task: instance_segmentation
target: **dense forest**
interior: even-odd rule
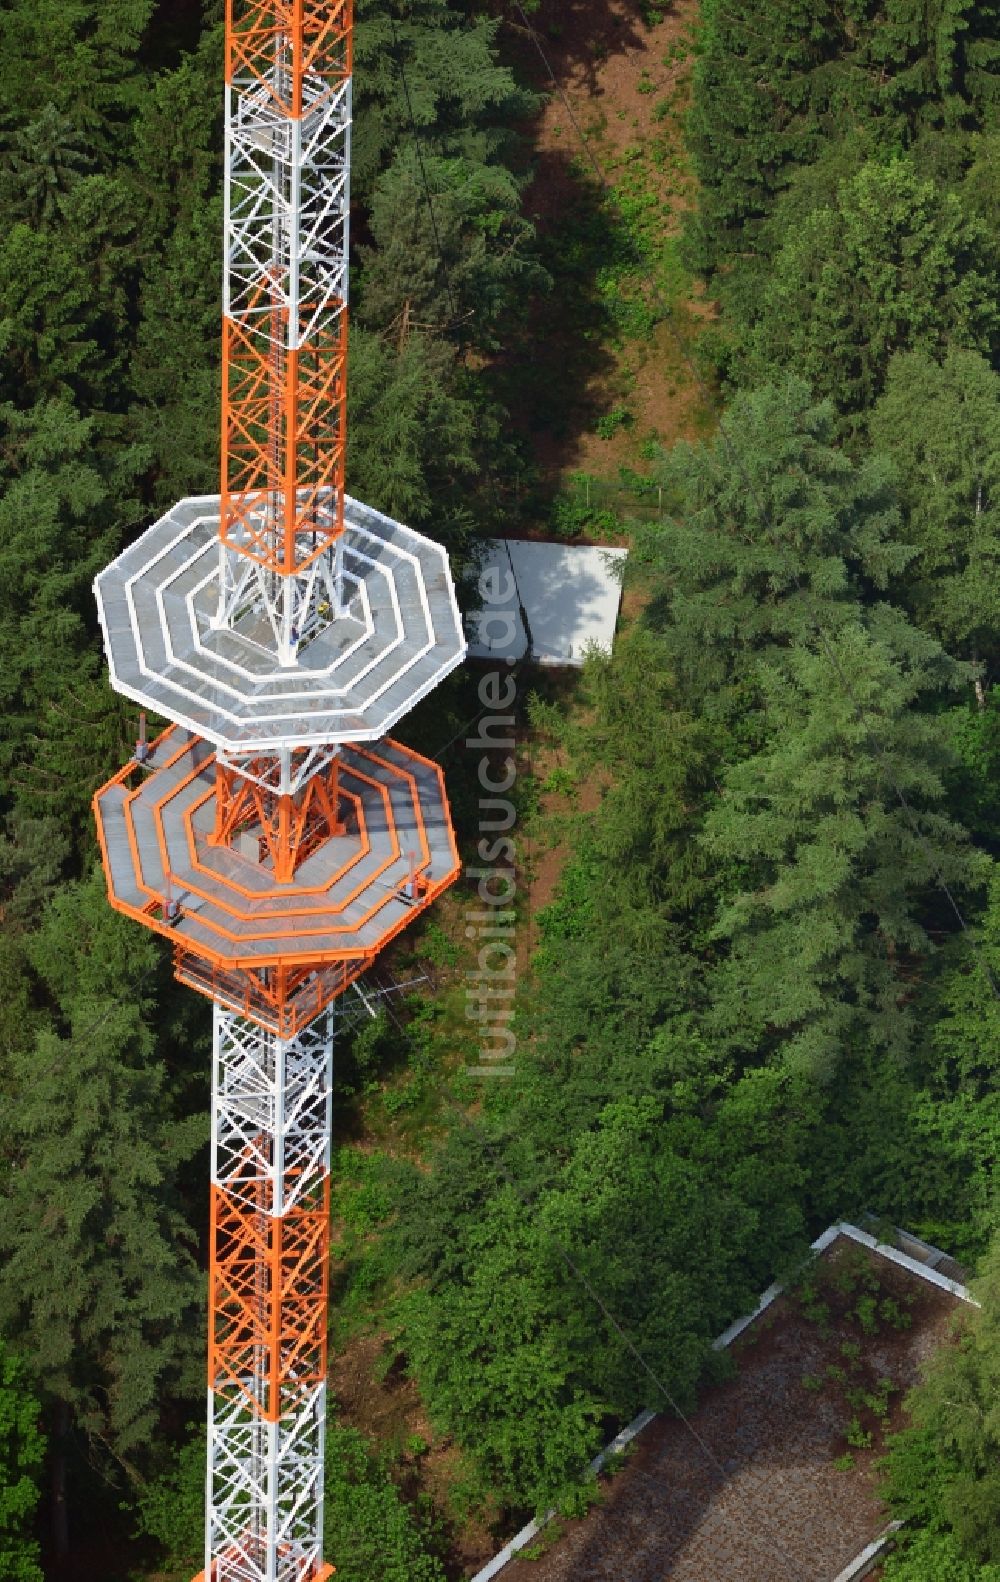
[[[598,128],[575,127],[558,157],[559,204],[534,204],[549,50],[586,56],[609,23],[636,38],[672,14],[671,0],[357,0],[349,489],[445,543],[462,566],[496,532],[615,536],[630,545],[626,611],[616,648],[571,681],[518,671],[518,819],[561,854],[553,898],[522,927],[515,1080],[474,1085],[463,1069],[476,1035],[461,1012],[462,897],[407,946],[434,979],[400,1014],[344,1035],[338,1061],[334,1348],[374,1336],[369,1372],[406,1379],[426,1433],[382,1432],[344,1406],[329,1432],[327,1546],[344,1582],[440,1582],[458,1575],[463,1524],[502,1534],[532,1511],[586,1501],[579,1474],[611,1429],[645,1406],[689,1408],[720,1366],[710,1340],[833,1219],[873,1215],[917,1231],[982,1271],[982,1316],[930,1373],[886,1470],[888,1497],[908,1521],[892,1582],[983,1582],[1000,1575],[998,1150],[1000,1139],[1000,241],[1000,5],[987,0],[705,0],[671,59],[682,86],[653,110],[682,169],[668,204],[643,189],[642,151],[613,166]],[[92,791],[128,757],[135,721],[107,686],[91,589],[94,572],[179,495],[217,488],[221,247],[221,0],[6,0],[0,8],[0,768],[0,1577],[178,1575],[197,1569],[201,1527],[208,1006],[174,985],[165,952],[107,908],[88,811]],[[639,341],[659,383],[686,387],[691,420],[674,435],[633,434],[627,401],[581,394],[579,367]],[[460,834],[475,857],[478,787],[460,742],[477,710],[475,674],[461,674],[406,723],[415,745],[443,753]],[[634,448],[607,484],[615,508],[582,501],[564,460],[584,425]],[[447,1449],[448,1475],[424,1476],[431,1442]]]

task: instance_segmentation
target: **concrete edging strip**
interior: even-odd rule
[[[854,1240],[876,1252],[883,1257],[963,1301],[975,1306],[980,1305],[965,1286],[939,1273],[937,1269],[929,1266],[890,1246],[878,1242],[876,1238],[854,1226],[842,1223],[825,1232],[813,1246],[817,1251],[822,1250],[817,1244],[822,1240],[826,1246],[840,1234]]]
[[[528,1524],[482,1569],[469,1582],[488,1582],[534,1538],[557,1514],[553,1508],[542,1518],[537,1518]],[[596,1475],[611,1457],[621,1452],[658,1414],[647,1408],[619,1433],[611,1443],[592,1460],[587,1469],[587,1475]]]
[[[841,1235],[855,1241],[968,1304],[979,1306],[966,1287],[941,1274],[934,1268],[877,1240],[873,1235],[845,1222],[840,1222],[831,1226],[811,1243],[810,1251],[819,1256]],[[554,1508],[528,1524],[483,1568],[472,1577],[468,1582],[489,1582],[535,1538],[556,1515]],[[711,1343],[714,1350],[724,1350],[769,1307],[783,1291],[783,1284],[775,1282],[765,1290],[754,1310],[736,1320]],[[646,1408],[588,1465],[587,1474],[594,1475],[600,1471],[608,1459],[623,1450],[658,1414]],[[871,1545],[833,1582],[850,1582],[865,1575],[859,1566],[867,1566],[872,1558]],[[885,1546],[900,1524],[892,1523],[874,1544]]]
[[[859,1582],[890,1547],[893,1536],[904,1524],[897,1520],[890,1523],[887,1528],[835,1577],[832,1582]]]

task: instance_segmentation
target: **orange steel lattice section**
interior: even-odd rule
[[[230,127],[232,213],[227,241],[227,303],[223,334],[222,487],[221,537],[228,546],[282,577],[301,572],[343,533],[346,404],[349,91],[352,68],[353,1],[227,0],[226,81],[240,107]],[[250,130],[239,118],[249,106],[256,120]]]
[[[317,968],[270,967],[257,970],[245,968],[223,967],[176,943],[173,956],[175,977],[178,981],[284,1039],[293,1038],[311,1023],[372,965],[373,957],[366,956]]]
[[[462,658],[461,624],[443,550],[364,508],[344,526],[353,0],[226,0],[226,153],[220,545],[203,537],[204,501],[187,502],[183,529],[100,604],[115,686],[146,703],[149,677],[166,693],[173,725],[137,754],[93,799],[111,905],[172,941],[176,977],[214,1000],[209,1302],[207,1509],[204,1582],[326,1582],[335,1569],[321,1561],[328,1327],[333,1018],[322,1014],[402,930],[460,875],[459,859],[441,767],[383,733]],[[129,592],[154,566],[160,647],[147,647],[140,629],[151,606]],[[191,648],[173,644],[182,595],[189,613]],[[312,670],[296,675],[300,647],[314,643]],[[212,580],[197,565],[211,551],[218,570]],[[359,631],[352,586],[366,615]]]
[[[336,1567],[328,1563],[324,1563],[318,1567],[314,1568],[307,1574],[303,1572],[300,1582],[328,1582],[328,1579],[336,1574]],[[218,1582],[218,1564],[213,1564],[209,1573],[201,1571],[193,1578],[193,1582]],[[233,1556],[234,1561],[238,1562],[240,1556]]]
[[[146,763],[130,762],[95,794],[93,809],[112,906],[172,941],[177,978],[285,1039],[296,1035],[371,964],[378,953],[459,877],[460,863],[440,767],[388,737],[379,750],[347,749],[298,791],[282,819],[279,794],[221,765],[204,744],[169,726],[152,745]],[[206,865],[216,840],[232,841],[242,827],[258,835],[252,856],[227,851],[223,872]],[[434,819],[436,845],[432,850],[427,818]],[[311,853],[310,881],[299,864]],[[291,878],[282,883],[275,869],[283,866]],[[261,833],[269,820],[270,845]]]
[[[223,460],[221,536],[228,544],[276,573],[287,576],[304,569],[343,533],[345,471],[347,309],[343,303],[335,323],[299,348],[286,348],[282,332],[288,309],[275,310],[279,339],[276,345],[264,327],[223,320]]]
[[[228,0],[225,67],[227,84],[246,79],[254,80],[282,114],[299,118],[303,111],[303,85],[308,73],[331,84],[349,79],[352,69],[353,0],[264,0]]]
[[[301,1396],[326,1380],[330,1221],[330,1180],[327,1174],[281,1215],[272,1215],[219,1187],[212,1187],[211,1224],[209,1387],[216,1392],[237,1387],[265,1420],[275,1421],[296,1407]]]
[[[335,757],[326,768],[313,775],[296,795],[278,793],[217,760],[216,770],[215,823],[212,844],[227,846],[240,831],[258,829],[262,848],[271,858],[277,883],[290,883],[299,865],[329,839],[346,831],[339,814],[338,765]]]

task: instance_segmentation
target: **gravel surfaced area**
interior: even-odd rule
[[[888,1516],[878,1500],[874,1467],[883,1434],[905,1421],[901,1401],[928,1355],[947,1339],[960,1301],[875,1254],[863,1252],[840,1238],[819,1261],[820,1297],[831,1313],[827,1322],[818,1322],[801,1300],[783,1295],[733,1346],[737,1377],[705,1393],[689,1427],[675,1419],[657,1418],[639,1439],[636,1453],[606,1487],[604,1500],[582,1521],[569,1523],[542,1559],[513,1561],[501,1574],[502,1582],[810,1582],[830,1582],[884,1527]],[[874,1335],[865,1333],[854,1310],[859,1292],[838,1296],[835,1283],[849,1262],[878,1273],[879,1300],[889,1299],[907,1327],[879,1319]],[[860,1391],[871,1393],[884,1380],[892,1381],[891,1408],[885,1420],[858,1403]],[[872,1447],[852,1450],[853,1466],[835,1465],[849,1450],[845,1434],[854,1418],[872,1434]],[[860,1347],[860,1359],[846,1359],[842,1347]]]

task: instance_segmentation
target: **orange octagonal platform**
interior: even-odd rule
[[[388,738],[374,745],[344,747],[336,759],[337,831],[315,846],[285,883],[277,879],[262,828],[243,827],[228,844],[218,843],[216,753],[210,744],[175,725],[159,736],[144,764],[133,760],[94,796],[94,807],[111,904],[173,940],[178,977],[287,1037],[306,1024],[372,962],[377,953],[459,876],[460,866],[441,770],[432,761]]]

